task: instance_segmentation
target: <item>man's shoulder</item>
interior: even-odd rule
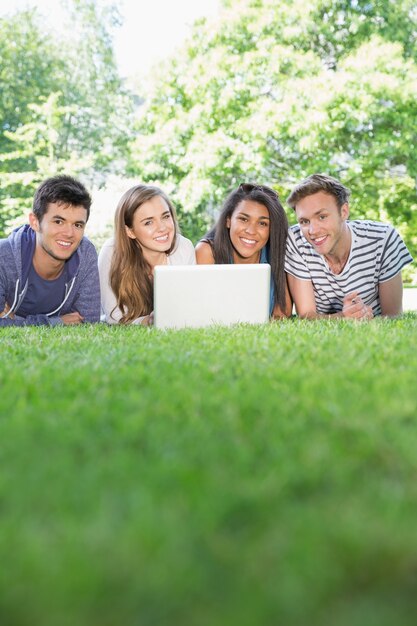
[[[79,256],[81,261],[91,259],[97,259],[97,252],[95,247],[93,243],[85,235],[82,239],[78,249]]]
[[[20,254],[21,246],[26,245],[28,241],[27,236],[28,226],[24,225],[12,231],[7,237],[0,239],[0,254],[5,255],[11,255]]]
[[[0,254],[3,258],[3,256],[12,255],[12,248],[10,243],[9,238],[2,238],[4,239],[0,239]]]
[[[288,232],[288,241],[289,245],[295,245],[299,250],[311,252],[313,249],[312,247],[305,238],[302,234],[299,224],[294,225],[289,227]]]
[[[301,231],[299,224],[291,225],[288,229],[288,233],[289,237],[295,241],[297,241],[302,238]]]
[[[16,251],[14,251],[9,238],[5,238],[0,240],[0,266],[3,272],[8,270],[10,268],[15,268],[16,264]]]
[[[71,277],[77,274],[82,277],[97,268],[97,252],[94,245],[87,237],[83,237],[76,252],[67,263],[68,263],[68,270]]]
[[[374,238],[376,237],[385,238],[387,234],[396,229],[390,224],[376,221],[368,220],[350,220],[348,224],[356,236],[365,238],[370,237]]]

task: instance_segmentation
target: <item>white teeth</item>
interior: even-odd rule
[[[254,240],[243,238],[240,239],[245,243],[252,245],[256,243],[256,241]]]
[[[168,240],[168,235],[163,236],[157,237],[154,239],[157,241],[159,241],[163,242]]]
[[[71,246],[71,242],[59,241],[57,241],[58,244],[63,246],[67,247]]]
[[[316,243],[320,243],[325,240],[326,236],[325,236],[318,238],[312,240]]]

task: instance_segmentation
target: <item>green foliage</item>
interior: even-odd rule
[[[0,80],[1,84],[0,99],[0,126],[3,131],[14,131],[21,125],[31,121],[31,113],[27,106],[31,103],[36,102],[43,96],[51,92],[59,81],[59,77],[64,73],[65,67],[59,56],[56,42],[50,38],[46,38],[38,22],[35,10],[28,10],[0,20],[0,36],[2,55],[2,62],[0,66]],[[1,153],[8,147],[8,139],[1,133],[0,138]]]
[[[73,113],[74,107],[59,105],[61,93],[53,93],[40,104],[28,104],[28,110],[31,114],[31,121],[18,127],[15,132],[5,131],[4,136],[14,148],[3,156],[3,161],[9,171],[3,174],[2,203],[2,211],[0,221],[0,227],[4,231],[12,219],[21,216],[22,210],[29,211],[34,191],[40,182],[46,177],[62,173],[70,173],[74,175],[87,172],[93,166],[92,157],[86,150],[84,155],[79,155],[75,147],[70,148],[66,145],[62,130],[65,125],[65,117]]]
[[[369,323],[289,320],[262,326],[159,332],[154,329],[107,327],[1,329],[0,475],[0,560],[8,566],[0,568],[0,613],[2,624],[54,626],[58,624],[103,624],[269,626],[414,625],[417,606],[414,578],[417,557],[416,428],[417,316],[411,314],[395,320],[376,319]]]
[[[192,37],[180,52],[156,72],[140,117],[139,135],[135,141],[133,171],[143,179],[157,181],[170,192],[183,211],[209,223],[229,191],[243,180],[255,180],[272,185],[285,196],[300,178],[317,171],[327,172],[338,177],[352,188],[352,215],[390,221],[400,229],[413,253],[417,252],[417,203],[415,190],[417,175],[416,99],[417,85],[416,46],[417,4],[410,1],[396,3],[386,0],[378,2],[313,0],[308,3],[298,0],[278,3],[272,0],[229,0],[217,22],[201,21],[195,25]]]
[[[0,234],[4,233],[9,221],[21,214],[28,206],[33,189],[33,173],[35,162],[30,144],[30,132],[33,128],[31,103],[39,102],[45,94],[50,93],[58,82],[58,76],[63,70],[63,66],[54,43],[44,38],[41,30],[37,24],[35,11],[26,11],[7,19],[0,19],[0,40],[2,52],[2,61],[0,67],[0,130],[0,172],[2,179],[0,190]],[[30,125],[25,132],[26,124]]]
[[[122,84],[117,72],[110,33],[117,22],[117,17],[111,5],[85,0],[72,0],[68,5],[68,21],[65,28],[53,32],[44,25],[36,10],[24,11],[0,20],[0,43],[2,49],[0,111],[0,171],[2,178],[0,194],[0,234],[4,233],[16,217],[29,208],[34,189],[41,180],[52,174],[64,172],[82,177],[88,185],[99,184],[108,171],[122,171],[128,152],[127,144],[132,110],[132,100]]]

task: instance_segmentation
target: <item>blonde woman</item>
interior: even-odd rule
[[[195,264],[195,254],[192,242],[179,234],[174,207],[164,192],[157,187],[145,185],[137,185],[128,190],[122,197],[117,207],[115,217],[115,236],[104,244],[99,256],[99,267],[102,307],[106,322],[110,324],[138,324],[147,325],[152,324],[153,312],[153,270],[156,265],[182,265]]]

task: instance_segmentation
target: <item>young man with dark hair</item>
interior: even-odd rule
[[[82,184],[70,176],[60,175],[48,179],[41,184],[35,193],[32,211],[29,215],[29,224],[16,229],[8,238],[0,241],[0,326],[79,324],[83,322],[98,322],[100,318],[100,293],[96,251],[93,245],[83,234],[90,213],[91,197]]]
[[[305,179],[294,188],[287,200],[288,204],[294,209],[298,223],[289,229],[285,267],[290,290],[298,315],[305,318],[340,317],[359,319],[370,319],[377,315],[396,316],[402,313],[402,268],[413,260],[401,237],[391,225],[365,220],[348,221],[350,191],[334,178],[321,174],[314,174]]]

